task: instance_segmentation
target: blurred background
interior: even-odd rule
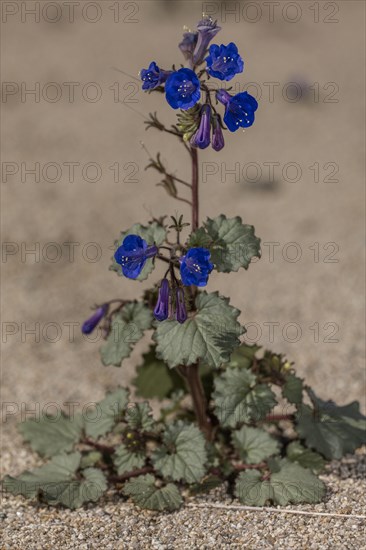
[[[137,73],[153,60],[166,69],[184,61],[178,48],[184,24],[193,29],[205,10],[223,27],[215,42],[236,43],[245,62],[245,71],[233,81],[236,91],[247,90],[260,101],[255,124],[245,132],[225,133],[226,147],[220,154],[208,149],[201,153],[201,219],[223,213],[230,217],[240,215],[245,223],[253,224],[262,240],[262,259],[233,275],[212,274],[207,290],[218,290],[242,311],[241,321],[248,326],[247,340],[284,352],[319,395],[343,403],[359,399],[365,409],[364,362],[364,71],[361,58],[364,45],[364,3],[357,1],[315,2],[280,2],[113,1],[67,3],[59,2],[2,2],[2,10],[2,250],[2,401],[15,403],[14,413],[38,403],[90,402],[100,399],[108,387],[129,383],[149,340],[142,341],[120,368],[102,366],[99,357],[100,335],[87,339],[80,334],[80,327],[93,305],[114,298],[137,298],[152,282],[139,283],[118,277],[109,267],[113,243],[123,229],[161,215],[181,213],[189,218],[189,207],[166,196],[154,171],[143,171],[148,159],[141,140],[152,155],[160,151],[168,169],[186,180],[191,172],[184,151],[174,139],[144,128],[143,117],[155,110],[167,125],[175,123],[175,114],[160,95],[141,93]]]

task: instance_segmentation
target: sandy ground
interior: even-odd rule
[[[26,410],[51,403],[77,402],[77,407],[100,398],[108,387],[128,383],[148,341],[141,342],[121,369],[101,368],[96,344],[82,338],[79,328],[91,305],[112,298],[137,296],[146,285],[124,280],[108,270],[112,243],[122,229],[168,212],[189,214],[185,206],[166,197],[153,172],[144,172],[147,156],[139,144],[142,139],[153,155],[160,150],[170,170],[188,178],[186,158],[175,142],[153,132],[144,133],[141,115],[158,109],[163,121],[174,123],[174,118],[159,96],[141,94],[133,77],[154,58],[165,68],[180,62],[180,52],[175,49],[184,23],[192,27],[202,12],[202,2],[106,2],[89,7],[83,0],[75,10],[74,23],[61,2],[61,19],[55,23],[48,22],[59,15],[52,6],[41,12],[39,23],[28,13],[3,11],[1,44],[2,102],[2,375],[2,400],[8,414],[3,425],[3,472],[16,474],[35,460],[16,434],[15,423]],[[285,1],[275,8],[273,23],[268,8],[262,2],[237,3],[235,15],[230,16],[214,2],[208,3],[224,27],[219,40],[238,44],[245,61],[245,71],[236,82],[259,97],[260,105],[255,125],[244,133],[228,136],[223,155],[208,151],[201,154],[201,216],[238,215],[254,226],[263,243],[263,257],[247,271],[230,275],[214,274],[210,279],[209,290],[218,289],[243,311],[242,320],[248,327],[248,339],[286,353],[322,398],[331,397],[341,404],[358,399],[365,411],[364,359],[364,192],[363,188],[364,98],[364,3],[359,1],[315,2],[300,1],[297,12]],[[274,527],[253,513],[242,516],[249,528],[262,533],[261,546],[243,536],[237,547],[271,548],[284,524],[297,535],[292,543],[284,534],[281,548],[361,548],[364,543],[358,522],[342,532],[345,520],[302,519],[302,537],[295,519],[268,516]],[[46,509],[32,508],[33,523],[26,525],[28,541],[21,543],[17,513],[29,513],[22,499],[7,499],[6,548],[40,548],[50,543]],[[91,519],[107,513],[107,507],[74,512],[57,511],[58,520],[86,538],[75,544],[66,528],[60,548],[91,548],[87,539]],[[142,514],[130,528],[137,541],[111,543],[111,548],[144,547],[139,538],[145,530],[153,548],[188,548],[184,542],[154,539],[154,524],[171,528],[170,520]],[[195,539],[197,549],[235,543],[237,512],[213,512],[220,528]],[[331,490],[348,500],[347,513],[358,513],[366,483],[329,474]],[[135,513],[127,505],[115,506],[117,524]],[[319,521],[330,537],[343,532],[342,541],[313,538],[312,533],[320,532]],[[201,512],[186,509],[184,517],[199,529]],[[293,100],[300,87],[286,84],[293,81],[303,84],[302,99]],[[332,512],[341,510],[340,500],[329,500]],[[178,513],[172,525],[182,524]]]

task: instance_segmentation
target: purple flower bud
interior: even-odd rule
[[[225,144],[224,142],[224,138],[222,130],[218,116],[215,115],[213,118],[213,128],[212,143],[212,147],[215,151],[219,151],[223,148]]]
[[[207,148],[210,144],[211,122],[211,107],[206,103],[201,110],[201,115],[200,124],[198,129],[191,139],[191,145],[198,148],[203,149]]]
[[[154,310],[154,316],[158,321],[162,321],[167,319],[169,315],[169,306],[170,290],[169,283],[167,279],[163,279],[159,289],[158,300]]]
[[[92,333],[102,319],[106,314],[107,313],[109,308],[108,304],[104,304],[96,310],[94,314],[88,319],[83,323],[82,328],[81,330],[83,334],[88,334]]]
[[[211,41],[222,28],[217,25],[217,21],[213,21],[211,17],[206,16],[197,24],[198,34],[198,38],[196,46],[194,51],[193,58],[193,62],[195,65],[200,64],[203,60],[207,50],[208,46]]]
[[[183,39],[181,43],[180,41],[179,48],[183,54],[185,59],[188,60],[192,60],[194,50],[196,46],[198,37],[198,33],[196,32],[195,32],[188,31],[183,34]]]
[[[187,313],[186,309],[184,296],[184,292],[182,288],[177,288],[176,291],[176,319],[180,324],[184,323],[187,319]]]

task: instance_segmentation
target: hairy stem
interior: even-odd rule
[[[199,224],[199,184],[198,161],[198,156],[197,149],[192,147],[191,149],[192,169],[192,231],[194,231],[198,228]]]
[[[187,366],[183,366],[178,367],[178,370],[185,380],[192,398],[193,405],[198,424],[200,429],[203,433],[208,441],[212,441],[213,431],[213,427],[210,419],[207,413],[207,402],[206,398],[199,373],[199,365],[197,364]]]

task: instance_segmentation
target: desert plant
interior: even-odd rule
[[[28,421],[19,425],[22,435],[35,451],[51,460],[35,470],[4,479],[4,488],[10,492],[73,508],[98,499],[110,485],[115,485],[122,495],[143,508],[172,511],[182,506],[182,488],[192,493],[206,491],[223,483],[245,505],[317,503],[324,497],[325,485],[317,476],[324,468],[327,459],[338,459],[365,443],[365,421],[356,402],[341,407],[330,401],[323,402],[296,374],[293,364],[281,355],[241,342],[245,329],[239,321],[240,311],[218,293],[204,290],[211,272],[229,273],[248,268],[253,258],[260,258],[260,240],[255,234],[254,227],[239,217],[227,218],[224,214],[201,222],[199,214],[199,167],[198,152],[211,146],[217,153],[224,149],[224,133],[253,125],[258,105],[256,99],[245,91],[234,95],[225,85],[245,68],[236,44],[212,44],[220,28],[214,20],[204,16],[193,33],[187,29],[179,46],[187,65],[165,71],[154,62],[141,71],[142,88],[167,102],[176,113],[175,125],[166,126],[154,112],[146,121],[146,129],[170,134],[190,159],[191,177],[189,181],[180,177],[162,162],[161,155],[151,156],[147,167],[159,175],[159,183],[173,199],[187,203],[192,211],[189,222],[181,215],[166,216],[124,229],[116,243],[111,269],[121,276],[142,281],[153,275],[156,264],[161,261],[166,267],[165,275],[137,301],[125,297],[100,304],[82,327],[87,335],[99,325],[106,339],[100,351],[103,364],[119,367],[146,331],[152,333],[150,350],[143,355],[134,380],[136,394],[145,399],[165,400],[159,419],[154,419],[148,401],[130,401],[128,388],[118,388],[96,404],[94,414],[42,418],[39,422]],[[273,410],[281,403],[281,415]]]

